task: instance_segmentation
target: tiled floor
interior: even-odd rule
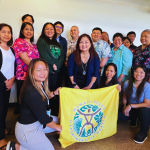
[[[105,139],[92,142],[84,143],[76,143],[64,149],[67,150],[149,150],[150,148],[150,131],[149,131],[147,140],[142,144],[136,144],[133,140],[134,135],[138,132],[140,124],[137,128],[131,128],[128,121],[118,121],[117,133],[114,135],[110,137]],[[14,107],[10,107],[9,110],[7,118],[7,127],[14,129],[16,120],[18,116],[15,116],[13,115]],[[62,149],[58,140],[58,135],[54,134],[56,133],[52,133],[47,135],[56,150],[63,150],[63,147]],[[15,135],[8,135],[10,136],[6,136],[6,138],[7,140],[16,141]],[[110,125],[111,127],[111,124]]]

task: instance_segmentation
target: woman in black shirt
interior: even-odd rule
[[[46,61],[39,58],[36,59],[33,59],[30,63],[28,67],[28,74],[27,78],[24,83],[22,88],[21,91],[20,99],[21,107],[20,115],[16,124],[15,132],[16,136],[17,139],[20,144],[15,143],[11,142],[8,143],[7,148],[9,150],[12,148],[18,150],[19,148],[24,150],[29,149],[35,150],[48,149],[54,149],[51,143],[44,134],[46,133],[54,131],[58,131],[60,133],[62,129],[62,126],[57,124],[53,121],[53,117],[58,123],[58,121],[57,117],[54,117],[50,116],[48,112],[46,112],[48,107],[49,101],[49,99],[59,94],[59,88],[54,91],[55,92],[50,92],[48,88],[48,65]]]

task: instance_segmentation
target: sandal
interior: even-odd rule
[[[10,129],[12,128],[10,128],[7,134],[4,135],[13,135],[14,133],[15,132]]]
[[[7,145],[6,150],[16,150],[15,147],[16,142],[13,142],[9,141]]]
[[[8,145],[7,144],[5,145],[1,147],[0,146],[0,150],[4,150],[2,149],[4,148]]]

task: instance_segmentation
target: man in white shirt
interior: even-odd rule
[[[99,56],[100,60],[100,72],[102,75],[102,69],[105,65],[110,57],[112,56],[111,53],[109,44],[101,39],[102,35],[100,34],[102,34],[102,30],[98,27],[97,27],[92,30],[92,34],[91,35],[94,47]]]
[[[72,39],[68,40],[67,43],[67,54],[66,59],[67,61],[69,56],[76,48],[76,44],[79,37],[79,28],[76,26],[72,26],[70,31],[70,35]]]

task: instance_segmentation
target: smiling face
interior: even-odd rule
[[[62,33],[62,26],[60,24],[56,24],[55,26],[56,32],[58,36]]]
[[[107,33],[105,32],[103,32],[102,35],[102,40],[106,41],[108,43],[109,38]]]
[[[150,34],[147,32],[142,32],[140,40],[143,46],[144,45],[149,45],[150,43]]]
[[[115,48],[119,48],[122,44],[122,40],[121,37],[117,36],[119,37],[115,37],[113,41],[113,43]]]
[[[79,35],[79,31],[78,27],[74,26],[73,26],[70,31],[70,35],[72,38],[73,39],[78,39]]]
[[[90,39],[89,41],[88,37],[84,36],[86,37],[82,37],[79,44],[79,48],[81,51],[82,52],[89,51],[89,50],[91,46]]]
[[[1,30],[0,31],[0,41],[2,42],[6,42],[6,43],[10,41],[11,39],[11,31],[9,27],[7,26],[3,26]]]
[[[91,33],[92,41],[95,42],[96,42],[100,40],[102,35],[101,36],[101,31],[99,30],[93,30],[92,35]]]
[[[139,67],[134,71],[133,77],[134,75],[134,80],[137,81],[141,81],[142,82],[145,77],[145,73],[143,69]]]
[[[51,39],[52,39],[55,33],[54,27],[50,24],[48,24],[45,26],[44,33],[45,35]]]
[[[33,77],[37,85],[40,84],[41,84],[42,81],[46,81],[45,80],[48,75],[48,70],[44,62],[43,61],[39,61],[34,65],[33,74],[32,72],[33,76]]]
[[[34,32],[32,26],[27,24],[23,30],[22,33],[24,35],[25,39],[31,39],[33,36]]]
[[[135,35],[133,34],[129,34],[128,37],[128,38],[131,40],[132,44],[135,39]]]
[[[126,38],[123,42],[123,45],[127,47],[129,50],[130,45],[131,45],[129,40],[127,39]]]
[[[27,22],[32,24],[33,26],[33,21],[31,17],[29,16],[27,16],[24,20],[23,22],[22,20],[22,23]]]
[[[114,66],[110,65],[111,66],[108,66],[105,72],[105,76],[107,77],[107,80],[112,80],[112,79],[116,73],[115,70]]]

